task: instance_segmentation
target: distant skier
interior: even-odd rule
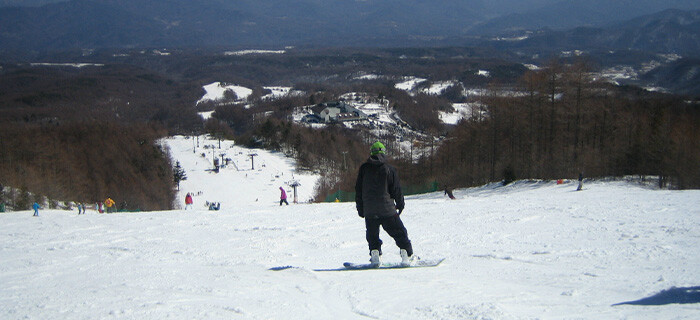
[[[414,261],[412,245],[407,235],[407,231],[400,217],[405,205],[397,170],[386,162],[385,147],[381,142],[375,142],[370,149],[370,156],[364,164],[360,167],[355,187],[356,195],[356,206],[359,216],[365,219],[366,231],[366,238],[370,252],[370,264],[374,267],[380,267],[382,253],[381,248],[382,242],[379,236],[381,226],[395,241],[400,250],[403,265],[409,265]]]
[[[189,209],[188,208],[192,209],[193,205],[193,201],[192,197],[190,193],[187,193],[186,197],[185,198],[185,204],[186,202],[185,210]]]
[[[33,216],[39,216],[39,211],[38,211],[40,208],[39,204],[36,202],[34,202],[32,206],[33,210],[34,208],[34,212]]]
[[[279,188],[281,192],[280,199],[280,205],[281,207],[284,202],[286,205],[290,205],[289,204],[287,201],[287,196],[286,192],[283,187],[281,187]]]
[[[79,215],[82,214],[83,206],[82,208],[81,203],[77,203],[78,213]]]
[[[583,182],[582,184],[583,178],[583,172],[580,172],[579,175],[578,180],[578,184],[577,191],[581,191],[583,187]]]
[[[114,208],[115,202],[114,200],[108,197],[105,201],[104,203],[106,207],[106,211],[109,213],[110,213],[114,212]]]
[[[447,187],[447,185],[445,185],[444,188],[444,194],[448,196],[451,199],[456,199],[453,194],[452,191],[452,189]]]

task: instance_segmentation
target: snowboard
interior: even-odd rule
[[[388,269],[395,269],[414,268],[431,267],[435,267],[441,264],[446,258],[441,258],[439,259],[417,260],[412,264],[408,266],[404,266],[399,262],[392,262],[382,263],[382,265],[378,267],[374,267],[368,263],[359,263],[345,262],[343,265],[346,270],[370,270],[377,269],[375,270]]]
[[[440,259],[417,260],[412,265],[404,266],[399,262],[394,262],[384,263],[379,267],[373,267],[368,263],[360,263],[344,262],[343,267],[331,269],[312,269],[313,271],[322,272],[333,271],[374,270],[401,269],[416,268],[435,267],[441,264],[446,258],[438,258]],[[303,268],[288,265],[284,266],[281,266],[269,268],[270,271],[280,271],[292,269],[303,269]]]

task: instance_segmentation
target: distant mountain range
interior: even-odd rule
[[[469,31],[478,34],[498,35],[509,32],[547,28],[559,31],[579,27],[605,27],[641,16],[656,13],[668,9],[691,10],[700,10],[700,1],[691,0],[667,0],[663,1],[655,0],[588,0],[584,1],[576,0],[566,0],[514,13],[507,13],[476,25]]]
[[[475,37],[549,28],[548,36],[562,38],[551,40],[532,37],[527,45],[540,41],[584,41],[588,44],[632,48],[637,47],[660,51],[689,51],[698,46],[698,13],[688,9],[700,9],[700,2],[693,0],[581,1],[532,0],[528,1],[380,0],[241,0],[237,1],[215,0],[82,0],[60,1],[44,0],[24,1],[25,6],[7,6],[19,4],[17,0],[0,0],[0,56],[30,56],[37,53],[60,50],[89,48],[191,47],[210,46],[276,48],[287,46],[410,46],[459,45]],[[623,22],[623,20],[659,11],[671,7],[683,8]],[[528,4],[535,6],[529,12],[523,8]],[[497,16],[500,9],[505,14]]]
[[[699,96],[700,94],[700,58],[685,58],[654,69],[642,76],[639,82],[640,83],[650,87],[661,87],[670,92]]]
[[[542,29],[535,32],[525,32],[515,33],[522,36],[519,41],[511,41],[504,46],[514,48],[547,48],[551,50],[607,50],[626,49],[663,53],[675,53],[685,55],[696,56],[700,55],[700,11],[687,11],[670,9],[658,13],[644,16],[603,28],[585,27],[580,27],[562,31],[547,29]]]

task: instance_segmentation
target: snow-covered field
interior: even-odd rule
[[[235,94],[236,99],[228,102],[241,103],[246,101],[253,94],[253,89],[236,85],[224,84],[220,82],[215,82],[202,87],[206,91],[205,95],[196,102],[197,104],[208,101],[219,102],[226,100],[225,92],[230,91]],[[260,98],[264,100],[280,98],[286,96],[290,96],[303,94],[303,92],[296,90],[292,90],[292,87],[270,86],[266,86],[262,88],[271,91]]]
[[[482,104],[477,102],[471,103],[455,103],[451,106],[455,109],[455,112],[446,112],[440,111],[439,114],[440,119],[443,123],[455,125],[459,123],[460,120],[465,119],[469,119],[475,117],[481,116],[485,116],[486,112],[482,110],[486,110],[486,106]]]
[[[235,94],[237,98],[237,101],[244,101],[252,94],[253,90],[248,88],[236,85],[226,85],[219,82],[215,82],[204,86],[203,87],[206,93],[197,103],[208,101],[217,101],[223,99],[225,91],[229,90]]]
[[[313,271],[341,267],[344,261],[362,262],[368,260],[363,221],[357,216],[353,203],[335,203],[278,205],[279,187],[293,175],[302,182],[302,198],[309,196],[315,177],[296,173],[290,160],[262,150],[248,151],[222,142],[223,150],[236,161],[239,171],[230,166],[216,174],[209,172],[211,155],[201,148],[193,152],[193,141],[178,137],[165,141],[187,172],[188,179],[181,184],[180,202],[186,192],[197,192],[194,210],[105,214],[92,211],[79,217],[75,211],[41,210],[39,218],[26,211],[0,214],[0,319],[504,319],[696,319],[700,313],[700,191],[659,191],[626,182],[587,182],[583,191],[575,192],[575,183],[520,182],[504,187],[494,185],[454,191],[458,200],[449,200],[440,193],[408,197],[403,217],[417,255],[427,258],[448,257],[442,265],[432,268],[357,271]],[[384,261],[399,261],[398,249],[384,232]],[[221,211],[208,211],[202,204],[208,199],[222,202]],[[249,169],[248,153],[257,153],[254,170]]]

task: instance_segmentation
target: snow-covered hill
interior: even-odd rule
[[[520,182],[507,186],[493,185],[455,191],[456,201],[437,193],[408,197],[403,217],[417,254],[425,258],[448,257],[438,268],[324,272],[313,270],[339,268],[345,260],[359,262],[368,260],[363,221],[357,216],[353,203],[331,203],[278,205],[278,187],[293,178],[301,181],[301,200],[310,194],[314,178],[294,171],[292,162],[278,154],[240,149],[224,142],[221,147],[234,162],[217,174],[209,171],[212,152],[195,149],[197,142],[178,137],[164,141],[187,172],[188,179],[181,184],[181,202],[185,192],[197,192],[194,209],[156,212],[78,215],[75,211],[41,210],[39,218],[26,211],[0,214],[0,318],[9,319],[417,319],[695,319],[700,312],[698,289],[700,282],[700,191],[656,190],[626,182],[587,182],[583,191],[576,192],[574,183]],[[385,261],[399,261],[398,249],[383,232]],[[221,211],[209,211],[201,204],[209,199],[222,202]],[[247,154],[257,153],[254,171]]]
[[[178,136],[163,141],[169,148],[173,158],[179,161],[188,178],[180,183],[179,199],[181,203],[174,206],[184,208],[184,198],[187,192],[192,193],[198,208],[204,208],[205,202],[218,202],[224,207],[241,207],[265,205],[273,205],[279,202],[279,186],[284,188],[292,201],[294,194],[293,184],[298,184],[296,192],[298,202],[308,202],[313,200],[314,188],[319,176],[306,172],[298,172],[294,167],[294,161],[280,153],[259,149],[248,149],[237,146],[231,141],[220,141],[203,136],[195,138]],[[213,171],[215,157],[222,166],[217,174]]]

